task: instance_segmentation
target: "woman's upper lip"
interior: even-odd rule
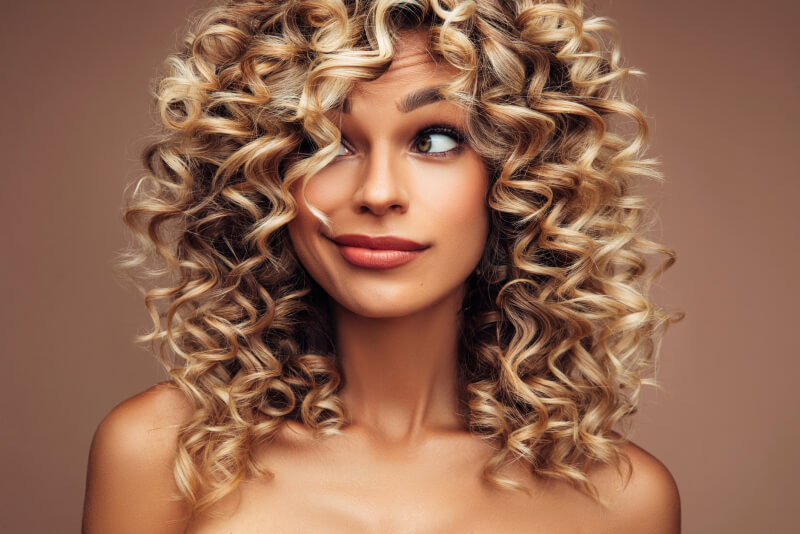
[[[428,248],[428,246],[411,240],[393,236],[377,236],[373,237],[365,235],[355,234],[344,234],[332,237],[333,242],[341,245],[379,250],[389,250],[412,251]]]

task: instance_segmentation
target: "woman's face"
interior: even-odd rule
[[[343,111],[329,116],[341,128],[342,140],[337,158],[309,180],[305,190],[308,201],[331,219],[330,232],[312,214],[301,199],[299,181],[292,192],[299,205],[299,214],[289,225],[289,233],[300,260],[310,274],[338,304],[358,315],[379,318],[398,317],[420,311],[446,299],[461,299],[464,282],[481,258],[488,230],[488,209],[485,201],[489,177],[483,161],[462,139],[467,114],[457,105],[437,99],[435,89],[449,82],[456,72],[433,61],[420,34],[408,33],[398,47],[390,68],[377,80],[357,84]]]

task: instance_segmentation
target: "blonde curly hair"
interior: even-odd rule
[[[459,362],[463,414],[471,432],[491,442],[496,451],[483,470],[485,478],[498,487],[523,489],[498,473],[505,464],[524,459],[535,474],[565,480],[597,498],[587,473],[596,462],[621,467],[629,461],[620,450],[624,437],[612,431],[634,411],[665,327],[678,317],[659,308],[648,297],[650,282],[675,260],[673,251],[642,237],[650,208],[632,189],[641,177],[658,177],[653,161],[642,156],[647,130],[645,116],[623,97],[622,87],[631,70],[621,65],[617,39],[608,19],[584,16],[581,1],[439,0],[233,0],[209,10],[195,25],[179,54],[170,57],[156,94],[164,132],[143,154],[147,173],[136,185],[123,217],[138,242],[122,262],[142,289],[155,328],[145,336],[195,410],[179,431],[175,476],[183,497],[196,512],[230,493],[244,477],[267,472],[251,455],[255,443],[273,436],[287,419],[303,423],[319,438],[338,432],[349,420],[338,393],[342,383],[324,292],[302,268],[288,236],[287,224],[298,211],[289,189],[298,180],[303,183],[335,156],[341,133],[325,114],[340,107],[356,82],[374,80],[388,68],[401,30],[427,30],[431,54],[460,72],[442,94],[466,109],[468,141],[490,169],[490,232],[480,264],[468,281],[462,316]],[[614,133],[610,118],[622,119],[630,134]],[[667,256],[648,272],[647,255]],[[144,289],[146,277],[162,280],[156,288]]]

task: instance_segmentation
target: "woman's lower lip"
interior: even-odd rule
[[[401,266],[410,262],[420,255],[426,249],[411,251],[389,250],[370,249],[336,244],[339,251],[346,261],[355,266],[364,268],[377,269],[388,269]]]

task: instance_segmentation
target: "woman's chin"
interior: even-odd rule
[[[334,299],[336,306],[352,314],[371,319],[397,319],[426,313],[443,304],[457,298],[459,303],[453,302],[451,306],[460,306],[461,295],[452,294],[429,296],[405,292],[407,293],[368,296],[348,295],[348,298]]]
[[[343,302],[336,302],[340,307],[352,314],[371,319],[395,319],[410,316],[425,310],[428,306],[412,303],[381,301],[376,298],[376,301],[368,302],[353,301]]]

